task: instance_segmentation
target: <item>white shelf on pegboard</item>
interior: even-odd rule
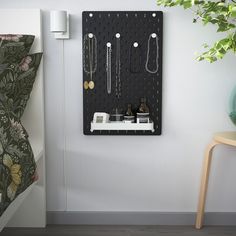
[[[117,122],[101,123],[97,123],[91,122],[91,132],[98,130],[102,131],[103,130],[110,131],[115,130],[130,131],[128,130],[137,131],[149,131],[153,132],[155,131],[153,122],[147,123],[131,123]]]

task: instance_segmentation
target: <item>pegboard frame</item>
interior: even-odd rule
[[[83,25],[83,36],[88,33],[92,33],[96,35],[97,39],[97,58],[98,56],[97,71],[93,74],[95,85],[94,90],[87,90],[83,89],[83,103],[84,123],[83,127],[85,135],[160,135],[162,127],[162,55],[163,33],[163,13],[159,11],[85,11],[82,13]],[[150,117],[154,122],[155,132],[147,131],[125,131],[121,130],[113,131],[96,131],[91,132],[90,127],[94,112],[105,112],[110,113],[113,108],[117,107],[122,108],[125,112],[127,103],[132,103],[133,109],[138,107],[141,97],[146,97],[148,105],[150,109]],[[110,95],[106,94],[106,88],[105,84],[106,78],[106,43],[111,42],[114,46],[112,59],[112,78],[114,81],[115,75],[115,35],[118,31],[121,35],[121,86],[122,95],[119,100],[115,95],[115,84],[113,80],[112,87],[113,93]],[[147,41],[151,33],[157,33],[159,40],[159,57],[158,61],[159,67],[157,74],[148,73],[145,69],[145,63],[147,48]],[[141,64],[139,73],[130,73],[129,69],[131,60],[129,47],[138,40],[141,50]],[[83,82],[90,79],[83,69]],[[134,64],[138,62],[133,58]]]

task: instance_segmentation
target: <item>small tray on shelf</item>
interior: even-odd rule
[[[150,131],[154,132],[155,131],[154,127],[154,123],[153,122],[147,123],[131,123],[117,122],[101,123],[97,123],[91,122],[91,132],[95,131],[96,130],[133,130],[146,131]]]

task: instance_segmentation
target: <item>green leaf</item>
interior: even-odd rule
[[[183,5],[184,9],[187,9],[191,7],[192,5],[192,1],[190,0],[186,1],[184,1]]]
[[[236,6],[230,6],[229,11],[231,15],[231,17],[235,18],[236,16]]]

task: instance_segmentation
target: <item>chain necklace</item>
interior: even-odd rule
[[[95,35],[91,33],[89,33],[84,36],[83,47],[83,67],[86,74],[90,77],[90,81],[84,81],[84,89],[93,89],[95,85],[93,79],[93,73],[95,73],[97,68],[97,40]]]
[[[159,58],[159,39],[156,33],[153,33],[149,35],[148,43],[147,52],[147,56],[145,66],[146,71],[153,74],[157,73],[159,68],[158,60]],[[156,68],[154,70],[150,70],[148,67],[149,62],[150,58],[150,47],[151,39],[155,39],[156,47]]]
[[[116,78],[115,76],[116,80],[116,97],[119,98],[121,97],[121,70],[120,53],[120,35],[118,32],[116,35]]]
[[[112,46],[110,42],[109,41],[106,45],[106,66],[107,82],[107,93],[110,94],[111,94],[111,66],[112,50]]]

